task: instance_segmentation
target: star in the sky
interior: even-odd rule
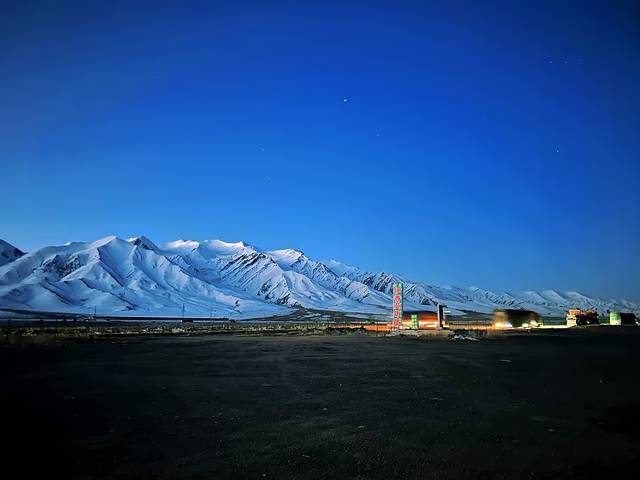
[[[343,102],[346,103],[348,102],[348,99],[347,98],[343,98]]]

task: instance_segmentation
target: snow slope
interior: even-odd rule
[[[23,252],[12,245],[0,239],[0,266],[6,265],[25,254]]]
[[[101,312],[135,312],[141,314],[181,315],[183,306],[187,314],[244,317],[258,315],[270,315],[287,312],[284,308],[262,301],[255,296],[206,282],[192,275],[144,242],[127,241],[111,236],[89,243],[74,243],[57,247],[49,247],[24,255],[10,264],[0,267],[0,305],[6,307],[25,308],[37,310],[86,312],[95,309]]]
[[[576,292],[547,291],[514,293],[489,291],[474,287],[437,286],[421,282],[414,282],[395,274],[383,272],[372,273],[334,260],[323,262],[311,259],[299,250],[290,249],[265,251],[244,242],[229,243],[219,240],[194,241],[182,239],[158,245],[143,235],[125,240],[110,236],[91,242],[75,242],[60,246],[48,247],[26,254],[0,240],[0,259],[8,259],[0,265],[0,307],[55,311],[118,313],[145,315],[181,315],[184,307],[185,315],[245,318],[285,314],[298,307],[314,309],[385,314],[389,311],[392,283],[403,282],[405,286],[405,309],[434,309],[438,303],[446,303],[451,309],[489,312],[498,307],[527,308],[546,314],[563,314],[569,308],[592,308],[640,312],[640,305],[622,300],[593,298]]]

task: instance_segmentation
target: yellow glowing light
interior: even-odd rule
[[[512,328],[512,326],[510,323],[506,322],[496,322],[494,326],[496,327],[494,328]]]

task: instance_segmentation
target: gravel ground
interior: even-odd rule
[[[640,478],[640,327],[594,327],[526,334],[467,341],[375,337],[362,334],[306,336],[241,337],[237,336],[146,336],[72,340],[58,339],[0,345],[3,382],[2,396],[4,461],[26,479],[44,471],[46,478],[107,479],[346,478],[507,478]]]

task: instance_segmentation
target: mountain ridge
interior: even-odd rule
[[[0,259],[6,258],[5,263],[0,263],[0,307],[39,310],[84,312],[98,310],[102,312],[147,315],[176,315],[185,311],[195,316],[227,316],[233,318],[246,318],[284,314],[298,308],[373,314],[389,314],[392,284],[399,282],[405,283],[405,308],[434,310],[438,303],[447,304],[454,314],[461,311],[491,312],[494,308],[519,308],[535,310],[542,314],[563,314],[569,308],[595,308],[602,313],[612,309],[640,313],[640,304],[631,301],[592,297],[578,292],[550,290],[518,292],[496,292],[475,287],[440,286],[410,280],[398,274],[386,272],[371,272],[334,260],[320,261],[309,258],[299,249],[283,249],[266,251],[244,242],[178,240],[159,244],[142,235],[125,240],[112,235],[90,242],[72,242],[64,245],[45,247],[27,254],[0,239]]]

